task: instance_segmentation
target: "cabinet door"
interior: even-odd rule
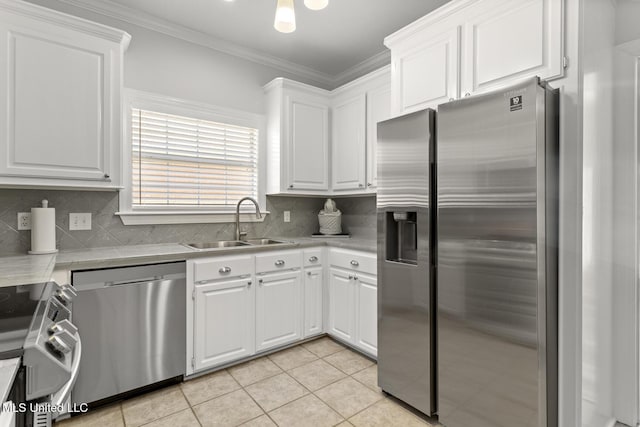
[[[301,339],[302,320],[301,309],[302,305],[301,280],[301,273],[299,270],[265,275],[259,278],[256,293],[256,349],[260,351],[286,344]]]
[[[314,102],[301,96],[288,95],[287,100],[287,108],[286,117],[289,121],[288,126],[289,137],[288,146],[288,157],[285,163],[287,170],[287,177],[286,182],[289,190],[294,192],[298,190],[329,190],[329,109],[327,105]]]
[[[322,267],[307,269],[304,276],[304,337],[306,337],[319,334],[323,332],[323,279],[324,277]]]
[[[377,187],[377,159],[376,155],[377,135],[377,123],[389,118],[391,113],[391,89],[389,83],[367,93],[367,187],[372,189]]]
[[[365,167],[366,145],[365,137],[366,127],[366,96],[363,94],[335,104],[332,111],[332,190],[364,190],[366,176]]]
[[[218,365],[251,355],[255,352],[254,347],[254,292],[250,277],[205,285],[199,285],[195,287],[194,353],[196,371]]]
[[[120,86],[119,45],[57,25],[20,16],[7,16],[0,20],[0,69],[7,71],[0,85],[0,146],[0,177],[50,178],[105,182],[110,180],[110,162],[112,138],[120,138]]]
[[[479,2],[468,11],[464,29],[465,36],[464,49],[463,92],[468,93],[480,92],[536,75],[544,79],[548,79],[562,76],[564,71],[562,63],[562,2],[557,0],[485,0]]]
[[[346,271],[330,268],[329,293],[329,329],[328,333],[347,342],[354,342],[354,322],[355,318],[354,311],[354,295],[353,274]]]
[[[392,114],[396,115],[412,112],[437,105],[459,97],[459,53],[460,31],[459,27],[455,27],[447,31],[429,36],[426,42],[399,52],[393,52],[392,99]]]
[[[377,303],[377,278],[373,276],[358,274],[355,280],[356,288],[356,340],[355,344],[364,351],[375,356],[377,355],[377,324],[378,318],[377,314],[378,310]]]

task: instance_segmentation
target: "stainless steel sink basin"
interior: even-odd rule
[[[284,244],[289,243],[285,241],[276,240],[268,238],[258,238],[256,239],[247,239],[246,242],[252,245],[261,246],[267,245]]]
[[[188,243],[184,245],[188,247],[200,250],[221,248],[225,248],[243,246],[249,246],[249,243],[240,241],[214,241],[216,242],[198,243]]]

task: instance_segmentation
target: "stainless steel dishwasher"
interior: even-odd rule
[[[72,282],[79,294],[73,303],[73,318],[83,342],[83,352],[78,379],[72,392],[72,402],[77,403],[91,403],[156,383],[184,375],[186,368],[186,294],[185,262],[76,272],[72,273]]]

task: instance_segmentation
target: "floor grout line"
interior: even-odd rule
[[[349,417],[345,417],[316,393],[343,380],[350,378],[367,389],[380,394],[380,389],[374,389],[354,376],[378,364],[375,362],[352,373],[348,373],[326,359],[330,357],[350,349],[328,337],[321,337],[339,345],[339,349],[322,357],[304,346],[314,342],[314,340],[288,348],[282,351],[298,348],[307,352],[315,357],[315,359],[286,370],[270,357],[280,353],[277,352],[262,356],[279,369],[280,371],[254,382],[245,385],[241,384],[229,369],[252,361],[245,362],[222,369],[200,377],[201,378],[221,372],[225,372],[233,381],[238,388],[221,394],[215,397],[193,404],[189,400],[183,388],[184,382],[176,385],[179,389],[181,395],[187,404],[187,408],[174,411],[154,420],[149,421],[146,425],[163,420],[189,408],[199,427],[204,425],[195,411],[195,407],[199,406],[241,390],[248,395],[261,411],[260,415],[243,422],[243,424],[252,421],[265,415],[274,424],[279,425],[271,415],[272,412],[306,397],[312,396],[340,417],[341,421],[337,423],[348,422],[352,418],[387,398],[383,395],[377,400]],[[271,379],[284,373],[290,379],[300,386],[305,394],[283,404],[266,411],[247,389],[252,386]],[[320,360],[342,374],[341,378],[334,379],[313,391],[292,375],[291,371],[305,367]],[[120,419],[125,426],[127,425],[124,413],[124,401],[117,404],[120,412]],[[358,352],[352,352],[362,357]]]

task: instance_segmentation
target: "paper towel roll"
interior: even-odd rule
[[[28,254],[48,254],[57,252],[56,245],[55,222],[55,208],[48,208],[48,200],[42,200],[43,208],[31,208],[31,250]]]

